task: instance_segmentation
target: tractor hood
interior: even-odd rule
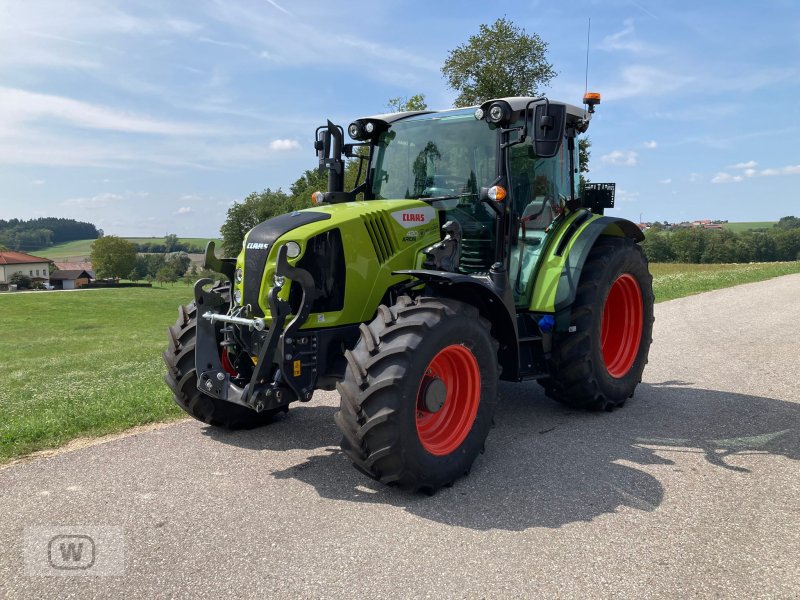
[[[240,274],[234,284],[236,303],[251,306],[253,316],[270,318],[267,296],[274,283],[275,267],[279,248],[287,244],[291,250],[287,252],[288,263],[308,271],[315,283],[312,313],[326,313],[316,322],[330,325],[346,318],[352,322],[366,319],[343,314],[353,308],[345,308],[347,296],[353,296],[349,306],[365,310],[362,296],[380,288],[385,291],[390,281],[400,280],[391,271],[416,267],[420,248],[440,240],[439,211],[426,202],[411,199],[358,201],[317,206],[272,218],[256,226],[246,235],[242,250],[236,262]],[[294,305],[289,285],[280,295]]]

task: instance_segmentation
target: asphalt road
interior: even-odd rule
[[[612,413],[588,414],[568,410],[546,399],[537,384],[503,385],[495,426],[469,477],[431,497],[411,495],[378,485],[359,474],[339,451],[333,416],[338,399],[324,392],[264,429],[238,433],[220,431],[189,421],[0,470],[0,590],[10,598],[165,597],[324,597],[328,598],[431,597],[740,597],[800,598],[800,274],[656,305],[655,340],[643,384],[625,407]],[[75,533],[100,526],[121,528],[125,555],[116,576],[26,576],[24,541],[32,526],[71,526]]]

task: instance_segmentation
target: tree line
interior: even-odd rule
[[[171,234],[165,237],[164,247],[172,249],[174,251],[157,253],[139,253],[137,244],[116,236],[105,236],[92,243],[90,258],[93,268],[98,278],[129,279],[134,282],[141,281],[174,282],[188,274],[193,277],[198,274],[197,269],[192,266],[190,258],[186,252],[179,249],[182,245],[177,240],[177,236]]]
[[[705,263],[734,263],[791,261],[800,260],[800,219],[793,216],[783,217],[773,228],[738,232],[721,230],[697,228],[663,231],[656,229],[647,231],[642,247],[650,262]]]
[[[103,232],[92,223],[63,218],[48,217],[28,220],[13,219],[7,220],[0,219],[0,245],[12,250],[30,252],[65,242],[88,239],[96,239],[102,236]]]
[[[196,245],[181,241],[176,234],[167,234],[163,242],[159,241],[145,242],[133,242],[138,253],[172,253],[176,252],[197,253],[203,253],[206,248]]]

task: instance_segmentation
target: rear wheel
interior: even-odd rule
[[[639,246],[626,238],[601,238],[591,251],[582,272],[572,312],[571,325],[576,329],[571,333],[558,333],[554,335],[550,376],[541,382],[548,396],[560,402],[579,408],[602,410],[610,410],[621,405],[632,395],[642,376],[652,339],[653,305],[652,278],[648,270],[647,260]]]
[[[344,380],[337,385],[342,401],[334,419],[343,434],[342,447],[357,468],[374,479],[406,489],[431,493],[467,473],[478,454],[483,450],[497,399],[497,343],[491,336],[489,322],[482,318],[475,307],[455,300],[423,297],[414,300],[404,295],[392,308],[381,306],[375,319],[368,325],[361,325],[361,337],[355,348],[347,353],[348,366]]]
[[[168,370],[163,378],[173,393],[174,401],[192,417],[208,424],[230,429],[249,429],[263,425],[270,421],[276,413],[288,411],[288,406],[258,413],[246,407],[210,397],[197,389],[197,374],[195,366],[195,348],[197,311],[194,301],[188,305],[179,307],[179,315],[176,323],[168,329],[169,346],[162,356]],[[227,356],[227,352],[220,347],[223,366],[229,373],[232,368]],[[229,299],[230,295],[229,285],[214,289]]]

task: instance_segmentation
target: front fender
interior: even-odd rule
[[[513,296],[505,273],[501,276],[506,284],[493,282],[491,276],[471,275],[443,271],[421,270],[401,270],[392,274],[411,276],[417,278],[433,289],[436,295],[454,299],[474,305],[479,309],[481,315],[492,323],[492,334],[499,343],[498,359],[502,369],[501,379],[517,381],[519,373],[518,335]]]

